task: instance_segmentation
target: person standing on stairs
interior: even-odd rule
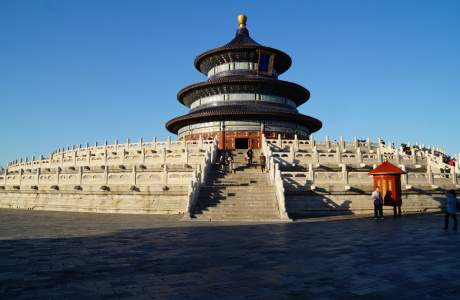
[[[228,166],[228,171],[231,172],[233,171],[233,156],[231,152],[228,152],[227,156]]]
[[[262,173],[264,172],[266,164],[266,158],[262,152],[259,158],[259,165],[260,163]]]
[[[220,166],[221,164],[221,171],[225,173],[227,162],[228,164],[227,153],[223,153],[220,158],[219,161]]]
[[[246,158],[248,167],[249,166],[251,166],[253,162],[252,163],[253,155],[253,151],[251,147],[250,146],[246,153]]]

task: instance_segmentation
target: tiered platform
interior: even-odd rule
[[[113,213],[160,214],[180,214],[209,220],[216,219],[272,219],[273,215],[258,218],[263,211],[248,212],[254,194],[267,195],[260,201],[268,201],[275,206],[281,219],[286,212],[291,218],[307,215],[365,214],[374,211],[370,195],[373,189],[373,179],[368,173],[386,159],[407,173],[401,176],[402,185],[403,211],[409,212],[426,211],[441,211],[445,206],[444,189],[459,189],[460,167],[447,165],[442,158],[446,155],[441,149],[416,144],[410,154],[391,144],[386,145],[381,141],[374,143],[368,140],[343,141],[315,140],[312,136],[310,140],[263,139],[263,151],[268,160],[267,169],[269,174],[261,174],[252,170],[236,169],[236,173],[223,175],[216,172],[218,152],[216,140],[148,142],[107,144],[81,147],[70,147],[54,151],[47,157],[17,160],[8,164],[8,168],[0,176],[0,208]],[[243,165],[245,149],[233,150]],[[219,197],[225,197],[226,202],[221,204]],[[238,186],[245,189],[240,191]]]

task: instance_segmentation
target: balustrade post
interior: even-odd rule
[[[187,162],[188,164],[189,148],[187,146],[185,146],[183,154],[185,157],[183,158],[186,164]],[[200,149],[202,148],[201,146]]]
[[[271,182],[275,181],[274,180],[274,169],[275,171],[274,164],[274,158],[272,155],[269,159],[271,168],[269,169],[269,173]]]
[[[87,158],[88,160],[87,163],[89,167],[91,164],[91,157],[92,153],[90,149],[88,152],[87,150]]]
[[[339,145],[340,149],[345,149],[345,144],[344,137],[342,136],[340,136],[340,140]]]
[[[427,173],[428,179],[430,184],[433,184],[434,182],[434,177],[433,179],[434,174],[433,174],[431,165],[428,165],[427,168]]]
[[[341,163],[342,161],[342,154],[339,147],[336,148],[336,153],[337,157],[336,160],[337,158],[337,163]]]
[[[314,183],[314,175],[313,164],[308,164],[309,172],[308,170],[309,177],[312,183],[313,181]]]
[[[202,181],[204,181],[205,174],[204,173],[204,169],[202,165],[197,165],[197,171],[199,175],[199,181],[198,181],[201,186]]]
[[[455,166],[451,166],[452,182],[455,186],[457,183],[457,175]]]
[[[408,180],[409,176],[408,177],[407,171],[405,174],[401,174],[401,179],[402,183],[407,185],[408,184],[409,184]],[[406,166],[403,164],[399,164],[398,166],[401,170],[406,171]]]
[[[295,163],[294,146],[290,146],[289,149],[289,162],[291,165]]]
[[[344,184],[348,184],[349,182],[348,176],[348,172],[347,169],[346,164],[342,164],[342,176],[343,182]]]
[[[315,142],[314,135],[310,135],[309,140],[311,141],[310,144],[312,148],[315,147]]]
[[[135,165],[133,165],[132,172],[132,185],[136,186],[137,182],[137,166]]]
[[[108,173],[108,167],[106,166],[105,165],[103,177],[104,183],[106,185],[108,185],[108,176],[109,178]]]
[[[163,167],[163,182],[164,186],[167,186],[168,182],[168,167],[169,166],[165,165]]]
[[[121,164],[124,164],[125,162],[125,157],[128,151],[124,148],[120,151],[122,151],[121,160]]]
[[[61,168],[60,167],[56,167],[56,177],[55,184],[58,185],[59,185],[60,179]]]
[[[326,149],[330,149],[330,145],[329,136],[326,136],[325,141],[326,146],[325,144],[326,148]]]
[[[82,184],[83,170],[83,166],[79,166],[78,175],[78,182],[80,186]]]
[[[359,147],[356,149],[356,153],[357,157],[359,163],[363,163],[363,153],[362,153],[360,148]]]
[[[319,162],[319,154],[317,148],[316,150],[316,146],[312,149],[313,153],[313,158],[314,162],[320,163]]]
[[[5,174],[4,178],[3,183],[5,186],[7,183],[7,179],[9,172],[8,173],[8,169],[7,167],[4,171],[4,176]]]
[[[19,184],[20,186],[22,182],[22,178],[23,172],[24,171],[21,167],[19,170]]]

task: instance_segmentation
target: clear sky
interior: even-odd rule
[[[119,142],[143,140],[177,138],[165,129],[165,123],[173,118],[187,113],[188,109],[177,101],[176,95],[184,87],[207,79],[193,67],[193,60],[205,51],[222,46],[232,40],[238,27],[237,16],[242,13],[248,16],[247,27],[252,38],[260,44],[281,50],[291,56],[294,65],[279,79],[297,83],[311,91],[311,99],[299,108],[299,112],[317,118],[323,122],[323,128],[314,135],[317,140],[345,138],[352,141],[354,137],[398,143],[415,142],[443,148],[450,156],[460,152],[460,0],[377,0],[221,1],[61,0],[0,0],[0,166],[20,157],[45,156],[58,148],[87,143]]]

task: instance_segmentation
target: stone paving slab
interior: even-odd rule
[[[14,210],[0,209],[0,299],[232,299],[460,299],[460,234],[453,230],[443,230],[443,214],[405,215],[399,219],[375,220],[369,216],[350,216],[307,219],[283,223],[199,222],[181,221],[181,216],[122,215]]]

